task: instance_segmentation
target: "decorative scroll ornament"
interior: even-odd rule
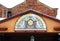
[[[43,20],[40,16],[33,14],[25,14],[27,15],[22,15],[24,16],[20,17],[16,24],[15,29],[16,30],[46,30],[46,26]]]

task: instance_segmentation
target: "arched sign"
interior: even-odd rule
[[[41,17],[37,15],[33,14],[28,14],[24,15],[18,19],[17,24],[16,22],[15,30],[46,30],[46,26],[45,23]]]

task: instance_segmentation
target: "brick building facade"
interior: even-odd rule
[[[0,36],[4,36],[1,38],[0,39],[2,41],[57,41],[58,37],[58,33],[60,32],[60,20],[56,19],[57,12],[57,8],[52,8],[42,3],[37,0],[25,0],[23,3],[19,4],[12,8],[7,8],[1,5],[0,6],[0,18],[6,18],[4,20],[0,20]]]

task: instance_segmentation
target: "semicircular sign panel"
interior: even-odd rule
[[[42,18],[40,16],[33,14],[27,14],[25,15],[24,15],[18,19],[18,20],[15,26],[15,30],[46,30],[46,25]]]

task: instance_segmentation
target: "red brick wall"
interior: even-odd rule
[[[8,8],[8,11],[10,9],[10,11],[14,14],[12,15],[17,14],[24,11],[29,9],[33,9],[46,14],[52,16],[56,17],[57,13],[57,9],[54,9],[47,6],[43,4],[37,0],[24,0],[26,1],[22,3],[12,8],[12,9]],[[3,14],[2,11],[4,10],[2,9],[7,9],[7,8],[1,5],[0,6],[0,18]]]
[[[47,6],[36,0],[27,0],[21,4],[17,5],[18,6],[13,7],[12,12],[14,14],[16,14],[24,11],[28,9],[32,9],[36,10],[40,12],[42,12],[48,15],[56,17],[55,16],[57,15],[56,11],[57,13],[57,9],[51,8]]]
[[[6,17],[4,13],[4,9],[5,10],[7,10],[7,8],[1,5],[0,6],[0,17],[2,17],[3,13],[5,18]]]

